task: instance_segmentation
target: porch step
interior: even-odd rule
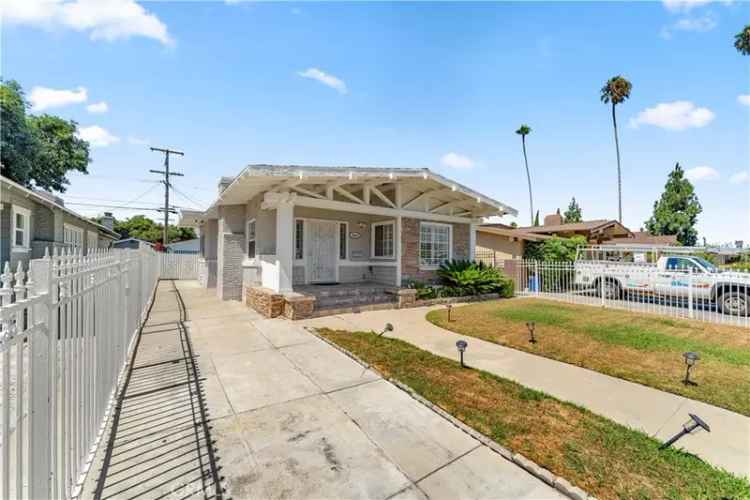
[[[365,296],[384,295],[388,286],[354,286],[350,287],[332,286],[329,288],[321,286],[310,287],[310,289],[306,289],[303,293],[315,295],[318,299],[340,297]]]
[[[386,303],[396,303],[396,298],[392,295],[386,294],[382,292],[380,293],[359,294],[352,293],[344,295],[318,296],[316,300],[315,308],[347,307]]]
[[[369,311],[393,309],[397,307],[397,303],[394,301],[390,302],[377,303],[338,307],[334,306],[326,307],[316,307],[310,317],[313,318],[341,314],[362,312]]]

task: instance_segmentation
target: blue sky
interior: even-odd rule
[[[172,164],[186,176],[175,180],[175,204],[185,207],[206,206],[212,201],[218,176],[236,174],[248,163],[429,167],[519,209],[518,224],[528,224],[528,196],[520,139],[514,132],[522,122],[532,127],[528,149],[535,203],[542,215],[565,208],[573,195],[579,200],[586,218],[617,218],[616,166],[610,109],[599,101],[599,90],[608,77],[621,73],[633,82],[632,98],[618,108],[623,171],[624,223],[636,231],[647,218],[677,160],[690,172],[703,207],[698,231],[712,243],[750,238],[749,126],[750,98],[748,57],[741,57],[732,46],[734,36],[750,19],[750,4],[675,0],[665,2],[393,3],[133,2],[129,0],[109,0],[107,7],[92,0],[59,1],[40,9],[27,0],[3,0],[7,5],[2,37],[2,76],[19,80],[36,106],[35,110],[74,119],[96,144],[89,176],[73,175],[65,198],[72,208],[86,214],[102,213],[101,207],[71,203],[104,203],[148,207],[161,203],[164,193],[148,170],[160,167],[161,158],[146,145],[172,146],[187,153]],[[115,208],[117,217],[139,213]]]

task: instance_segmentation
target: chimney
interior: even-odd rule
[[[222,192],[233,182],[234,178],[232,177],[224,177],[224,176],[220,178],[218,185],[218,193],[220,196]]]
[[[114,218],[111,212],[104,212],[104,214],[102,218],[101,219],[101,225],[105,227],[110,230],[113,230],[114,220]]]
[[[543,225],[545,226],[549,226],[560,225],[564,222],[562,216],[558,213],[555,214],[553,214],[545,216]]]

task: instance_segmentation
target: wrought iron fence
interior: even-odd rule
[[[118,384],[126,366],[138,331],[148,312],[160,271],[160,255],[150,249],[132,250],[97,250],[84,257],[78,251],[57,250],[55,254],[32,260],[26,270],[20,262],[14,273],[6,262],[0,281],[0,369],[2,375],[2,394],[0,398],[1,440],[0,498],[68,498],[75,496],[90,465],[113,403]]]

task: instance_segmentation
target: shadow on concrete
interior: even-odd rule
[[[160,312],[159,323],[149,324],[148,319],[138,337],[131,364],[114,410],[108,441],[96,484],[95,499],[119,498],[189,498],[220,499],[224,497],[214,441],[211,437],[211,429],[200,372],[185,323],[186,310],[178,289],[172,280],[162,280],[159,285],[155,302],[159,303]],[[174,314],[174,321],[164,321],[165,304]]]

